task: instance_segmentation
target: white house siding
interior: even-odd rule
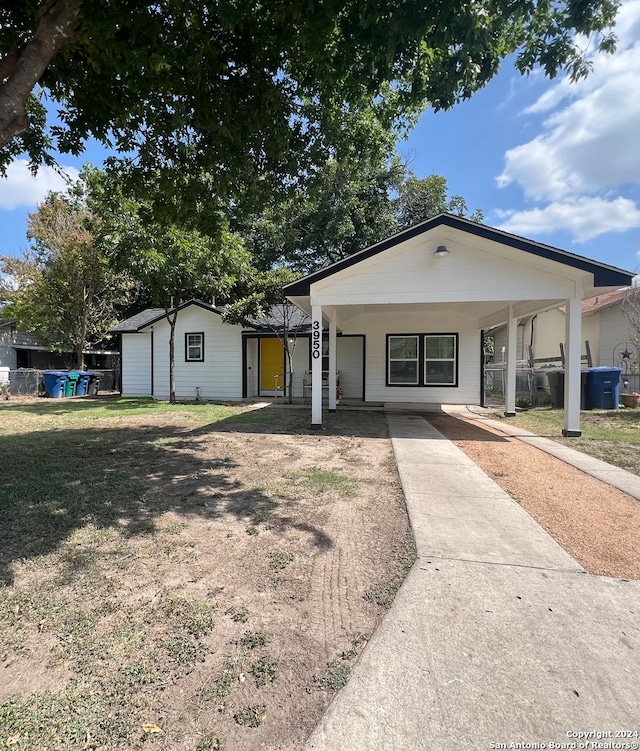
[[[573,296],[575,292],[575,281],[570,275],[576,271],[566,268],[567,277],[559,276],[557,264],[542,258],[529,257],[525,274],[522,265],[510,258],[508,249],[501,249],[476,237],[473,247],[453,239],[447,242],[451,254],[443,258],[434,257],[432,243],[424,238],[418,237],[312,284],[310,292],[311,304],[342,306],[379,303],[387,304],[481,302],[558,299],[563,300]]]
[[[365,313],[349,321],[348,331],[343,329],[344,333],[360,333],[366,335],[366,361],[365,400],[369,402],[417,402],[431,404],[478,404],[480,397],[480,334],[475,321],[451,308],[445,310],[440,308],[437,314],[429,313],[427,308],[423,312]],[[386,386],[387,364],[386,343],[388,334],[412,334],[455,333],[459,336],[458,359],[458,386],[452,387]]]
[[[223,323],[220,315],[193,304],[178,312],[175,334],[175,370],[176,398],[181,399],[195,399],[198,391],[201,399],[242,399],[242,327]],[[159,399],[169,399],[169,325],[165,320],[154,324],[154,345],[153,350],[154,370],[154,396]],[[204,333],[204,362],[185,362],[185,333]]]
[[[620,361],[614,361],[614,351],[618,346],[627,342],[633,342],[633,332],[630,325],[624,316],[620,305],[616,305],[590,317],[591,318],[600,318],[600,332],[599,355],[600,360],[599,365],[620,367]]]
[[[564,342],[565,336],[565,316],[559,309],[553,309],[538,315],[535,320],[534,327],[534,358],[556,358],[560,357],[560,352],[559,343]]]
[[[561,357],[559,344],[565,342],[565,326],[566,320],[565,313],[558,309],[553,309],[540,314],[536,318],[534,324],[534,355],[536,359]],[[582,316],[582,354],[586,355],[585,341],[589,341],[594,366],[605,364],[601,361],[600,350],[600,329],[598,315]]]
[[[499,328],[494,335],[494,363],[500,363],[507,360],[508,330],[505,326]],[[528,327],[523,324],[519,324],[517,328],[517,360],[521,360],[528,359],[528,347],[529,341],[525,341],[525,334]]]
[[[126,397],[137,397],[142,396],[147,397],[152,395],[151,378],[151,333],[122,334],[122,375],[121,394]]]

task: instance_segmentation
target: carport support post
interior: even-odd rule
[[[516,386],[517,343],[517,318],[513,317],[512,306],[509,306],[509,314],[507,332],[508,336],[507,345],[507,362],[505,392],[505,416],[515,416]]]
[[[337,368],[336,345],[336,326],[335,317],[329,320],[329,354],[328,393],[328,406],[329,412],[336,412],[337,390],[336,370]]]
[[[322,307],[319,305],[312,305],[311,343],[312,374],[312,413],[311,428],[318,430],[322,428]]]
[[[566,300],[565,339],[565,372],[564,395],[564,427],[562,432],[565,437],[581,437],[580,420],[581,392],[581,320],[582,312],[580,299],[576,297]]]

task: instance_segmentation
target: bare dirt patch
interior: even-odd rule
[[[0,745],[20,749],[46,748],[129,749],[148,747],[186,751],[280,749],[300,749],[370,637],[414,558],[413,544],[383,414],[345,412],[332,417],[325,432],[309,431],[307,410],[283,410],[232,415],[228,420],[194,427],[186,416],[117,414],[118,426],[105,417],[68,426],[57,422],[53,411],[43,419],[40,448],[27,463],[21,457],[35,439],[39,417],[27,415],[31,433],[2,435],[5,522],[0,537],[0,683]],[[54,460],[64,449],[66,461]],[[35,483],[24,475],[37,473]]]
[[[631,579],[640,579],[640,549],[638,545],[638,530],[640,526],[640,502],[624,493],[537,449],[492,428],[464,418],[429,413],[425,418],[451,440],[504,489],[588,571],[595,574]]]

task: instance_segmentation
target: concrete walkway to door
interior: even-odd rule
[[[455,446],[417,414],[387,414],[388,423],[419,556],[385,618],[360,659],[347,686],[338,694],[304,748],[308,751],[464,751],[509,747],[550,748],[553,742],[556,748],[592,748],[590,732],[607,733],[600,740],[620,741],[615,732],[639,731],[640,583],[587,575],[580,566],[508,495]],[[626,738],[629,744],[640,742],[639,738]]]

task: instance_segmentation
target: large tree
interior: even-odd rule
[[[146,199],[137,200],[128,196],[117,173],[106,174],[98,170],[92,170],[87,203],[101,219],[100,245],[113,267],[126,274],[136,282],[140,302],[164,307],[170,330],[169,350],[170,402],[176,402],[175,381],[175,330],[181,304],[195,298],[208,302],[224,303],[245,292],[252,269],[250,254],[246,251],[240,238],[229,230],[227,221],[222,212],[207,212],[206,223],[195,206],[189,216],[183,216],[181,194],[164,195],[163,182],[148,182]],[[198,224],[208,226],[208,232],[200,231]],[[165,207],[162,212],[157,211],[159,206]]]
[[[590,47],[613,51],[615,40],[607,31],[615,20],[617,0],[537,2],[533,0],[455,0],[445,3],[388,0],[264,1],[232,0],[206,3],[201,0],[21,0],[0,6],[0,170],[25,149],[35,165],[49,158],[51,147],[77,154],[89,136],[130,155],[136,168],[168,166],[197,176],[207,172],[217,194],[257,196],[268,175],[296,174],[339,150],[350,113],[371,111],[390,131],[426,107],[447,108],[473,94],[496,74],[503,59],[515,53],[515,66],[525,74],[540,65],[548,77],[567,69],[574,79],[586,74],[589,65],[576,33],[590,37]],[[43,98],[58,105],[58,122],[47,129]]]
[[[628,289],[626,294],[622,302],[622,311],[624,316],[631,327],[633,333],[632,336],[634,342],[640,347],[640,280],[637,276],[638,283]]]
[[[283,200],[265,209],[251,222],[246,225],[243,232],[258,265],[265,269],[284,264],[301,273],[307,273],[337,261],[394,233],[397,225],[390,196],[398,187],[404,170],[398,161],[339,161],[331,159],[310,178],[303,182]]]
[[[422,179],[410,174],[400,185],[397,197],[394,202],[394,206],[397,225],[399,230],[405,229],[440,213],[450,213],[465,217],[477,222],[482,222],[483,216],[482,210],[477,209],[469,216],[466,200],[460,195],[448,196],[447,181],[445,177],[433,174]]]
[[[330,160],[310,176],[301,179],[290,195],[283,200],[277,201],[239,228],[260,269],[267,269],[284,265],[300,273],[309,273],[341,259],[439,213],[446,212],[482,222],[482,211],[478,209],[469,215],[465,199],[459,195],[449,196],[446,178],[434,174],[421,179],[409,172],[397,156],[382,158],[376,154],[353,156],[342,161]]]
[[[74,351],[77,368],[84,368],[84,353],[87,348],[102,341],[118,317],[118,310],[130,300],[134,287],[128,275],[114,270],[109,260],[98,246],[95,238],[97,218],[87,209],[73,192],[51,194],[28,219],[28,236],[34,243],[19,257],[0,256],[0,301],[3,305],[3,315],[12,318],[22,327],[36,335],[39,342],[58,352]]]

